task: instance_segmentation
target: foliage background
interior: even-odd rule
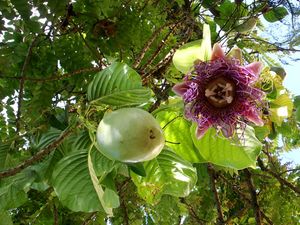
[[[0,111],[0,224],[216,224],[300,224],[300,191],[299,166],[281,163],[278,158],[281,153],[299,147],[300,98],[286,91],[282,84],[285,74],[281,63],[268,54],[276,54],[281,58],[299,51],[299,4],[295,1],[240,1],[218,0],[214,1],[164,0],[115,0],[79,0],[75,1],[45,0],[1,0],[0,29],[1,34],[0,53]],[[211,143],[224,144],[224,140],[206,138],[200,143],[194,142],[190,130],[191,125],[182,116],[182,104],[171,91],[171,87],[182,79],[183,74],[176,70],[171,61],[175,51],[185,43],[202,39],[204,22],[210,25],[212,43],[219,42],[225,46],[227,51],[236,46],[242,49],[245,63],[257,60],[263,61],[266,67],[259,84],[266,92],[269,105],[264,113],[265,125],[262,129],[255,127],[255,135],[262,144],[261,154],[250,159],[250,164],[239,167],[231,162],[244,163],[244,158],[239,154],[233,155],[225,166],[226,153],[229,147],[224,147],[222,154],[217,154],[218,163],[203,158],[204,152],[213,151]],[[141,107],[153,113],[163,126],[168,143],[164,150],[155,160],[141,164],[124,164],[107,159],[99,152],[95,143],[95,130],[104,113],[125,106]],[[276,22],[287,25],[289,31],[269,39],[261,33]],[[280,116],[276,110],[281,107],[288,108],[288,115]],[[250,151],[257,151],[257,146],[250,145]],[[243,145],[239,151],[245,151]]]

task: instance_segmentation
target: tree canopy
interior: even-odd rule
[[[300,147],[300,96],[293,95],[282,85],[286,75],[282,62],[273,56],[293,58],[293,53],[300,51],[299,19],[300,7],[298,1],[256,0],[249,1],[237,0],[139,0],[1,0],[0,5],[0,138],[0,225],[21,224],[122,224],[126,225],[175,224],[300,224],[300,166],[290,163],[281,163],[280,154]],[[96,136],[98,125],[106,114],[124,107],[140,108],[151,113],[162,128],[165,140],[164,149],[154,159],[143,162],[127,163],[111,160],[104,155]],[[203,106],[198,109],[198,102],[189,100],[199,94],[202,69],[219,63],[234,72],[237,68],[244,72],[238,79],[252,85],[246,95],[251,104],[259,104],[260,127],[246,106],[248,120],[241,119],[240,114],[231,121],[234,131],[227,127],[228,123],[219,120],[220,113],[213,114],[216,118],[209,117],[209,128],[199,135],[204,117]],[[228,95],[220,97],[216,90],[206,88],[204,96],[220,102],[222,97],[231,104]],[[240,91],[239,84],[225,78],[213,87],[221,88],[223,82]],[[247,65],[259,61],[265,66],[258,69],[258,64],[247,69]],[[191,82],[196,80],[198,89],[193,92]],[[222,52],[214,46],[221,46],[225,54],[216,59]],[[175,95],[175,84],[183,97]],[[207,69],[208,83],[212,80]],[[256,101],[255,96],[260,96],[262,100]],[[189,118],[188,112],[196,114]],[[253,80],[248,77],[257,74]],[[237,97],[237,93],[229,97]]]

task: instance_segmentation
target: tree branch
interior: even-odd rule
[[[231,182],[226,179],[223,175],[219,174],[219,176],[225,183],[231,187],[233,191],[241,197],[241,199],[243,199],[250,207],[252,204],[252,203],[250,199],[242,192],[240,190],[237,185],[235,185]],[[262,211],[260,211],[262,217],[271,225],[273,225],[273,223],[269,217]]]
[[[60,75],[54,75],[50,77],[46,78],[33,78],[26,76],[28,77],[23,78],[24,80],[28,81],[37,82],[46,82],[51,81],[62,80],[71,77],[75,75],[78,75],[83,73],[92,72],[98,72],[102,70],[101,68],[97,67],[93,67],[91,68],[85,68],[79,69],[69,73],[65,73],[59,76]],[[20,80],[22,79],[21,77],[17,76],[4,76],[1,74],[0,73],[0,78],[7,79],[15,79]]]
[[[57,138],[57,139],[40,151],[38,152],[30,158],[26,160],[20,164],[13,168],[8,169],[4,171],[0,172],[0,178],[4,178],[7,177],[12,176],[20,172],[26,168],[37,162],[41,160],[48,155],[58,147],[65,139],[67,137],[74,132],[73,131],[74,128],[70,128],[66,130]]]
[[[169,37],[174,31],[177,26],[178,26],[179,22],[170,26],[171,27],[169,32],[167,34],[163,39],[159,45],[156,50],[152,55],[148,61],[146,63],[140,70],[142,71],[141,73],[143,74],[147,66],[149,66],[154,60],[160,52],[163,47],[166,43],[166,42]]]
[[[146,53],[149,49],[152,44],[157,37],[158,37],[162,30],[174,24],[174,22],[170,22],[172,23],[167,23],[158,28],[152,35],[150,38],[145,44],[142,50],[139,55],[136,59],[134,63],[133,64],[133,68],[137,69],[143,59]]]
[[[196,220],[198,225],[202,225],[206,224],[207,221],[204,220],[200,218],[199,217],[192,206],[186,202],[187,201],[183,198],[180,198],[180,202],[186,205],[187,206],[191,216]]]
[[[261,211],[258,203],[256,190],[253,183],[252,176],[249,170],[248,169],[244,169],[244,172],[246,176],[248,188],[250,192],[251,198],[251,204],[253,208],[255,213],[255,217],[256,223],[257,225],[261,225]]]
[[[97,214],[97,212],[95,212],[91,213],[83,222],[82,225],[87,225],[91,223],[95,218]]]
[[[211,184],[212,191],[213,191],[216,204],[217,208],[218,216],[218,220],[217,224],[225,224],[222,209],[221,202],[219,197],[218,192],[216,188],[216,175],[213,167],[212,164],[208,164],[207,168],[209,176],[210,176]]]
[[[261,170],[266,172],[273,176],[275,178],[283,185],[288,187],[298,194],[300,194],[300,188],[296,186],[293,185],[293,184],[286,180],[281,177],[280,175],[266,167],[263,162],[261,158],[259,158],[257,159],[258,165],[261,169]]]

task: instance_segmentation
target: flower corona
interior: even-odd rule
[[[187,119],[197,123],[198,127],[196,133],[197,137],[200,138],[204,135],[208,128],[213,127],[222,132],[225,137],[232,137],[238,127],[245,127],[246,123],[251,122],[259,126],[263,126],[263,121],[260,116],[262,100],[264,96],[264,92],[257,88],[255,84],[259,77],[262,66],[262,62],[254,62],[245,66],[241,65],[240,59],[225,55],[219,44],[215,44],[212,52],[211,59],[205,62],[200,60],[195,61],[193,68],[185,77],[183,82],[176,84],[172,90],[183,98],[185,105],[185,115]]]

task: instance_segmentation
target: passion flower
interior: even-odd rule
[[[195,61],[192,71],[185,76],[184,81],[174,86],[172,90],[183,98],[185,105],[185,114],[186,118],[197,123],[198,127],[196,133],[197,137],[200,138],[204,135],[208,128],[213,127],[218,131],[221,131],[225,137],[233,137],[235,130],[239,127],[245,127],[246,123],[252,122],[257,125],[262,126],[264,121],[260,118],[262,100],[264,96],[264,92],[254,86],[259,77],[262,66],[262,62],[254,62],[244,67],[237,58],[226,56],[225,55],[219,44],[215,44],[212,51],[211,59],[205,62],[199,60]]]

